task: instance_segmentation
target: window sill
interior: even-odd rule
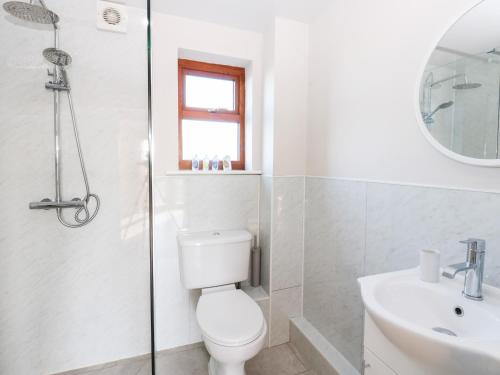
[[[169,171],[165,172],[164,176],[187,175],[214,175],[218,176],[227,175],[262,175],[262,171],[239,170],[225,171],[227,172],[221,171],[207,171],[199,170],[201,171],[183,170],[178,170],[174,171]]]

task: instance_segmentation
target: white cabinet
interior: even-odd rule
[[[364,375],[399,375],[392,370],[368,349],[365,346],[364,352],[365,370]]]

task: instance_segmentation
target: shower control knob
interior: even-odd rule
[[[40,201],[42,202],[52,202],[52,200],[48,198],[45,198]],[[45,210],[49,210],[51,208],[46,207],[48,208],[45,208]]]

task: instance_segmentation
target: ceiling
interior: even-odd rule
[[[248,30],[261,31],[266,30],[274,17],[278,16],[308,23],[318,14],[331,4],[332,0],[151,0],[153,12],[160,12],[224,25]]]

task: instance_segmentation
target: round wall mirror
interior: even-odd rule
[[[420,125],[427,139],[439,150],[451,158],[466,163],[485,166],[500,166],[500,0],[484,0],[459,19],[446,33],[432,53],[424,71],[419,89]]]

